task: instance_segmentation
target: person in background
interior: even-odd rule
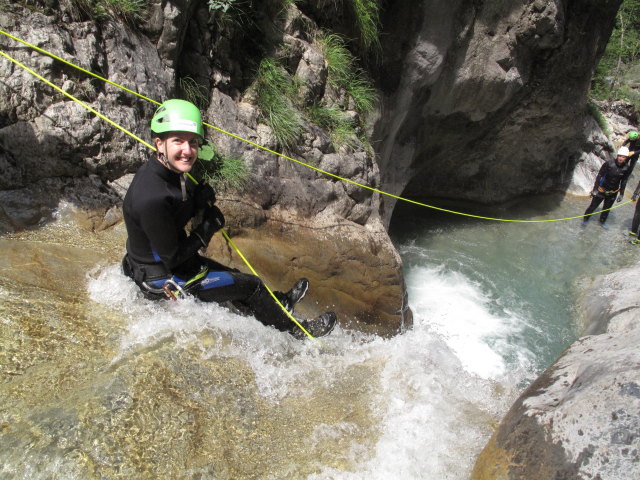
[[[207,247],[213,235],[225,225],[224,215],[216,205],[216,196],[212,187],[193,178],[189,173],[198,157],[199,148],[204,135],[200,112],[196,106],[184,100],[174,99],[165,102],[157,109],[151,121],[151,125],[156,151],[137,171],[124,199],[123,210],[127,233],[126,252],[122,264],[124,273],[133,279],[146,298],[156,300],[191,295],[205,302],[231,303],[237,310],[254,316],[262,323],[301,338],[305,335],[281,307],[273,299],[259,277],[234,270],[199,254],[199,250]],[[288,293],[275,292],[276,297],[291,315],[296,304],[305,296],[310,283],[305,279],[299,279]],[[299,321],[312,336],[327,335],[336,323],[335,313],[327,312],[313,319]],[[185,228],[190,222],[192,226],[188,234]]]
[[[629,148],[622,146],[618,151],[616,157],[605,162],[600,169],[595,181],[591,195],[592,201],[584,213],[583,226],[590,220],[590,215],[603,202],[603,207],[599,219],[600,224],[604,227],[609,211],[617,197],[619,203],[622,199],[631,168],[628,162],[629,154]]]
[[[629,242],[634,245],[640,243],[639,233],[640,225],[640,201],[637,201],[638,197],[640,194],[640,182],[639,182],[632,196],[632,200],[636,201],[636,205],[634,215],[632,221],[631,231],[629,233]]]
[[[628,137],[621,146],[623,146],[628,148],[630,152],[629,156],[629,160],[630,170],[629,174],[630,176],[637,162],[640,155],[640,134],[636,131],[631,131],[628,135]]]

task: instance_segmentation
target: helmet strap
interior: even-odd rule
[[[177,173],[181,173],[181,172],[175,169],[168,161],[166,155],[162,152],[161,152],[157,143],[156,141],[157,155],[157,157],[158,161],[171,171]],[[164,143],[166,141],[163,139],[160,140]]]
[[[176,173],[181,173],[181,172],[173,167],[168,161],[164,153],[158,152],[158,153],[157,157],[161,164],[162,164],[167,168],[173,172]]]

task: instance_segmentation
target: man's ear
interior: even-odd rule
[[[158,152],[159,153],[166,154],[166,152],[164,150],[164,143],[163,139],[159,137],[155,137],[154,141],[156,149]]]

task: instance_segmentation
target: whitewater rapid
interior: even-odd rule
[[[306,477],[312,479],[435,479],[468,477],[475,458],[490,435],[495,424],[513,399],[530,366],[529,352],[509,344],[507,339],[518,327],[518,317],[497,317],[490,312],[489,301],[480,286],[454,273],[448,273],[436,268],[417,267],[408,271],[407,279],[415,327],[405,334],[386,339],[338,328],[318,345],[308,341],[300,342],[285,334],[263,326],[252,318],[239,316],[219,306],[190,300],[157,304],[140,298],[135,286],[121,275],[116,265],[94,273],[89,282],[91,300],[108,305],[117,305],[127,320],[115,362],[168,338],[179,343],[197,344],[203,359],[212,356],[233,358],[250,366],[259,392],[265,400],[276,403],[286,398],[307,397],[317,394],[337,403],[348,403],[351,392],[338,379],[353,367],[370,375],[365,381],[371,392],[366,397],[372,423],[364,434],[365,442],[354,439],[362,435],[362,425],[348,422],[316,425],[310,443],[316,446],[333,439],[349,447],[344,451],[345,469],[320,464],[320,472]],[[516,364],[505,359],[518,357]]]

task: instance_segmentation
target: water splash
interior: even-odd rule
[[[338,327],[319,347],[313,342],[301,341],[219,306],[190,299],[177,302],[152,302],[142,298],[134,284],[119,271],[121,231],[97,240],[94,233],[65,227],[64,234],[56,237],[54,228],[2,240],[6,254],[0,267],[13,274],[11,282],[0,281],[0,291],[8,292],[2,308],[2,358],[12,369],[4,369],[0,393],[7,400],[0,410],[0,462],[11,477],[43,479],[65,474],[67,478],[132,478],[143,475],[156,478],[265,479],[435,479],[468,477],[474,459],[519,388],[524,375],[519,369],[529,355],[510,340],[519,333],[513,322],[521,317],[494,311],[495,303],[477,280],[421,265],[408,272],[411,306],[415,315],[415,329],[389,340]],[[20,275],[27,254],[36,258],[29,275]],[[472,362],[462,346],[466,344],[482,357],[482,362]],[[468,323],[470,311],[484,322],[472,328]],[[53,279],[58,273],[64,280],[53,283],[44,279],[43,272]]]

